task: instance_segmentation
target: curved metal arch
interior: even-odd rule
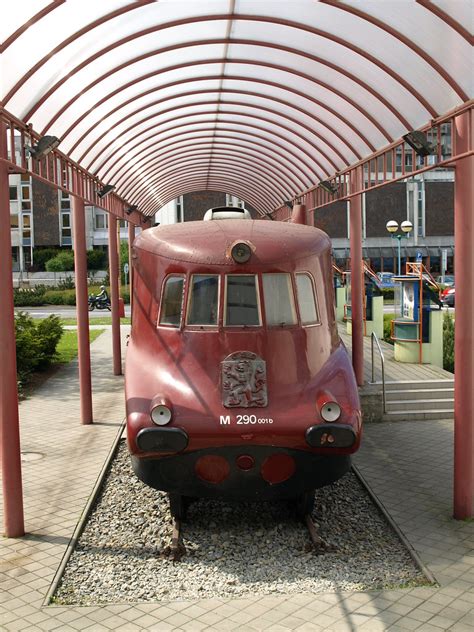
[[[47,5],[21,26],[5,40],[0,45],[0,55],[19,37],[31,26],[40,20],[53,10],[57,8],[59,5],[64,4],[66,0],[56,0]]]
[[[361,155],[344,136],[335,130],[328,128],[325,122],[311,112],[295,104],[277,97],[258,92],[224,88],[220,88],[216,93],[225,95],[230,94],[253,96],[263,100],[279,103],[292,110],[297,111],[325,127],[325,129],[333,134],[359,159],[361,159]],[[133,116],[151,107],[179,98],[194,96],[201,94],[215,94],[216,92],[208,89],[202,89],[179,93],[162,98],[138,108],[117,121],[94,141],[99,142],[103,137],[113,129]],[[72,146],[69,150],[70,155],[74,151],[87,136],[91,133],[95,126],[88,128]],[[122,104],[102,117],[96,124],[101,123],[113,113],[122,107]],[[160,112],[161,114],[174,109],[172,106]],[[331,147],[331,145],[327,139],[322,138],[324,143]],[[62,141],[66,139],[66,134],[62,134]],[[228,76],[225,81],[229,81]],[[72,128],[68,128],[70,133]],[[131,102],[130,99],[127,104]]]
[[[143,191],[132,198],[132,202],[140,207],[149,200],[151,203],[154,198],[160,197],[163,191],[171,189],[179,188],[181,183],[191,178],[195,178],[205,182],[203,190],[207,190],[207,184],[211,181],[217,180],[224,186],[223,190],[227,190],[232,184],[242,188],[242,191],[248,190],[256,196],[264,197],[268,202],[268,208],[272,209],[280,200],[267,182],[263,188],[257,183],[252,180],[244,180],[231,170],[219,172],[217,171],[211,175],[208,169],[177,172],[180,178],[177,184],[175,178],[169,181],[160,184],[150,183],[150,189],[154,189],[151,197],[148,191]],[[262,205],[267,203],[261,202]]]
[[[247,152],[242,152],[236,153],[225,151],[215,145],[212,150],[212,157],[217,156],[220,158],[224,157],[228,159],[228,165],[235,161],[242,164],[248,164],[248,161],[244,162],[246,156],[250,157],[253,164],[257,164],[264,169],[266,169],[276,178],[281,181],[284,187],[294,191],[294,194],[301,190],[301,185],[289,179],[286,173],[279,172],[273,163],[269,160],[258,155]],[[180,152],[169,158],[167,162],[162,164],[161,160],[153,163],[149,163],[146,170],[140,172],[140,177],[149,177],[153,175],[162,168],[172,168],[177,164],[184,164],[196,157],[201,158],[207,156],[208,160],[211,155],[208,149],[189,149],[186,151]],[[121,191],[122,197],[127,198],[135,193],[138,185],[134,184],[129,184]],[[116,180],[116,188],[121,188],[121,182]]]
[[[228,117],[232,117],[236,119],[247,118],[267,123],[285,131],[290,135],[295,136],[312,147],[314,151],[327,161],[336,172],[340,167],[330,157],[305,135],[299,131],[282,123],[260,115],[243,112],[231,112],[222,110],[219,106],[225,104],[221,102],[217,101],[213,104],[219,107],[214,110],[209,110],[184,114],[154,123],[150,126],[143,129],[134,137],[139,138],[150,131],[154,131],[171,122],[177,123],[173,127],[179,126],[180,122],[186,119],[194,119],[197,125],[199,122],[198,118],[204,116],[216,116],[216,122],[222,121],[226,122]],[[137,125],[162,115],[160,114],[152,114],[148,119],[141,120]],[[337,154],[343,162],[345,167],[349,165],[341,154],[337,150]],[[94,157],[86,169],[90,170],[96,161],[97,157]],[[298,126],[311,133],[311,129],[303,123]],[[133,125],[121,133],[125,135],[137,126]],[[111,143],[116,142],[113,138],[107,145],[103,147],[102,151],[106,151]],[[319,161],[313,157],[314,162],[322,169],[325,170]],[[124,141],[124,143],[117,148],[123,149],[129,141]],[[80,164],[86,158],[83,154],[78,161]],[[255,109],[253,105],[240,104],[244,107],[249,107]],[[313,133],[318,139],[320,134]],[[282,114],[281,118],[286,119]],[[298,125],[296,120],[294,125]],[[98,169],[102,167],[102,163]]]
[[[275,115],[288,121],[302,128],[320,140],[334,153],[341,159],[345,166],[349,165],[348,161],[338,149],[318,132],[305,123],[268,107],[240,101],[233,101],[223,100],[219,99],[203,101],[193,101],[168,108],[159,112],[155,112],[133,123],[128,127],[120,131],[120,135],[124,135],[131,131],[137,126],[142,124],[159,116],[190,107],[201,106],[208,106],[219,105],[219,113],[222,113],[220,107],[228,106],[236,106],[255,109]],[[79,158],[77,162],[81,163],[96,144],[121,123],[117,122],[111,127],[96,139],[86,149]],[[337,171],[338,167],[328,155],[321,148],[316,149],[333,167]],[[255,114],[253,117],[263,121],[272,122],[267,118]],[[133,112],[123,119],[124,120],[133,118]],[[175,119],[174,117],[165,121],[161,121],[160,125]],[[284,129],[289,129],[285,126],[274,123],[280,126]],[[201,112],[197,112],[196,115],[204,114]]]
[[[452,28],[468,42],[471,46],[474,45],[474,36],[465,28],[458,22],[438,6],[429,0],[416,0],[416,2],[422,6],[427,10],[433,13]]]
[[[260,126],[249,125],[243,126],[237,122],[232,124],[236,126],[240,126],[244,129],[238,129],[237,133],[251,138],[255,137],[272,144],[271,137],[280,138],[281,136],[269,130],[262,130],[268,132],[268,136],[254,132],[247,131],[247,128],[260,130]],[[188,134],[198,132],[211,132],[211,137],[218,131],[225,131],[235,134],[236,130],[228,127],[218,127],[214,126],[202,128],[198,130],[192,130],[173,133],[174,138]],[[156,141],[152,138],[148,138],[138,144],[143,144],[143,142],[149,141],[149,144],[145,147],[143,147],[133,155],[127,155],[127,160],[129,161],[137,157],[143,156],[143,152],[150,148],[150,141],[154,147],[159,143],[169,141],[169,136]],[[318,171],[306,162],[305,158],[293,151],[293,149],[285,148],[286,152],[294,156],[295,159],[300,162],[312,173],[320,179],[323,179]],[[101,174],[102,179],[111,179],[110,169],[113,169],[116,165],[110,168]],[[177,127],[186,127],[192,125],[196,125],[196,123],[188,123]],[[117,168],[112,172],[115,176],[118,172]],[[130,153],[136,146],[128,150]],[[114,155],[109,158],[114,160]],[[168,131],[173,132],[173,129],[169,129]],[[125,158],[121,155],[120,159]]]
[[[220,192],[228,192],[229,194],[236,195],[242,199],[248,199],[255,208],[264,214],[270,213],[273,209],[273,203],[262,200],[266,196],[259,190],[255,190],[253,186],[242,187],[242,183],[238,181],[232,181],[228,178],[222,179],[215,176],[211,183],[203,176],[182,177],[179,184],[172,184],[159,194],[161,199],[166,199],[166,203],[183,194],[187,184],[193,184],[192,191],[216,190]],[[150,200],[141,204],[141,210],[146,213],[156,205],[155,200]],[[161,206],[165,204],[160,202]]]
[[[121,45],[143,36],[173,27],[197,22],[230,20],[234,21],[256,21],[266,23],[273,23],[308,32],[341,45],[369,61],[391,77],[411,94],[416,96],[417,100],[434,116],[436,113],[421,95],[417,93],[416,89],[391,68],[366,51],[339,37],[311,26],[285,19],[269,16],[248,15],[232,13],[227,14],[204,16],[192,16],[183,20],[178,20],[141,30],[111,44],[84,61],[48,90],[27,114],[24,120],[28,120],[47,98],[73,75],[99,57],[104,55]],[[431,60],[428,64],[446,80],[446,72],[425,52],[424,61]],[[395,29],[392,35],[406,46],[409,39],[395,36]],[[8,101],[13,96],[9,92]],[[413,46],[407,46],[417,52]],[[468,100],[464,94],[463,101]],[[327,4],[334,4],[328,0]],[[165,47],[164,51],[169,49]]]
[[[273,158],[275,159],[275,155],[279,156],[282,160],[285,170],[298,177],[303,184],[303,189],[308,188],[308,183],[311,183],[309,176],[305,184],[303,176],[308,173],[297,166],[297,163],[291,163],[291,167],[284,162],[284,157],[280,150],[268,146],[252,137],[251,140],[241,139],[241,143],[231,142],[235,137],[219,134],[212,136],[198,136],[192,135],[181,138],[169,144],[169,148],[163,153],[159,147],[152,153],[147,155],[147,163],[156,156],[156,154],[162,155],[176,151],[179,151],[181,147],[185,147],[204,144],[212,146],[220,146],[221,144],[230,145],[240,148],[243,147],[250,150],[255,146],[260,147],[267,152],[271,152]],[[122,185],[122,178],[127,174],[123,170],[126,166],[121,171],[120,182]],[[302,175],[296,173],[297,167]],[[195,143],[189,144],[189,141],[196,141]],[[266,142],[271,143],[271,141],[264,140]],[[296,167],[294,171],[292,167]]]
[[[260,79],[238,75],[225,75],[226,81],[239,81],[251,83],[257,83],[274,87],[283,92],[288,92],[308,101],[327,111],[335,117],[340,120],[373,152],[376,150],[373,144],[361,133],[359,129],[336,110],[314,97],[289,86],[262,78]],[[108,96],[98,101],[71,124],[61,137],[64,138],[91,113],[98,107],[105,103],[108,99],[127,89],[137,82],[132,81],[109,93]],[[103,118],[98,121],[99,123],[119,109],[151,93],[160,91],[177,85],[181,85],[185,82],[181,79],[167,83],[161,86],[148,89],[122,102],[117,106],[108,112]],[[185,83],[189,84],[202,81],[222,80],[222,75],[208,75],[203,76],[188,78]],[[336,131],[325,123],[321,121],[324,126],[332,133],[337,135]],[[351,147],[352,150],[357,156],[357,152]]]
[[[286,199],[290,196],[292,187],[280,182],[279,175],[274,173],[273,169],[270,169],[254,161],[252,163],[252,168],[248,169],[249,163],[238,159],[232,155],[229,158],[220,156],[218,152],[213,151],[212,154],[208,153],[204,155],[189,157],[173,164],[168,164],[163,168],[157,167],[150,169],[147,173],[139,174],[143,177],[149,179],[150,183],[155,183],[157,176],[164,180],[174,175],[177,169],[199,166],[207,166],[209,172],[213,170],[215,166],[228,166],[231,168],[235,167],[236,172],[242,172],[241,165],[248,168],[244,171],[252,178],[254,173],[267,179],[270,177],[276,190]],[[142,186],[141,184],[135,184],[131,190],[126,193],[127,197],[132,197],[137,194]],[[122,196],[125,197],[125,191]]]
[[[187,61],[160,69],[160,73],[165,73],[190,67],[215,64],[233,64],[259,66],[279,71],[302,78],[311,83],[317,85],[326,89],[340,98],[362,114],[386,139],[389,143],[393,140],[383,126],[366,109],[342,92],[312,76],[294,69],[289,69],[278,64],[238,58],[229,59],[221,58],[210,58],[212,59],[195,60],[191,63]],[[60,108],[44,127],[41,134],[50,129],[54,122],[76,101],[78,97],[83,95],[102,81],[110,76],[110,71],[95,79],[77,94]],[[41,98],[30,110],[24,117],[25,121],[29,120],[46,99]],[[139,77],[132,81],[132,85],[138,83],[156,75],[156,70]],[[113,72],[119,72],[133,63],[132,61],[128,61],[115,68]],[[181,81],[185,83],[186,79]]]
[[[227,179],[231,182],[242,182],[242,180],[235,180],[234,176],[236,177],[240,176],[245,179],[246,186],[248,186],[249,182],[258,187],[270,199],[277,205],[281,199],[273,186],[268,177],[256,177],[256,175],[233,165],[232,167],[219,166],[213,169],[209,163],[208,165],[196,165],[191,169],[184,167],[178,168],[174,170],[174,174],[160,184],[161,180],[160,174],[156,176],[148,181],[148,187],[154,191],[155,195],[159,195],[162,188],[167,187],[169,182],[174,182],[177,176],[180,178],[189,175],[206,174],[207,181],[217,176]],[[139,206],[147,198],[149,194],[148,190],[143,190],[130,198]],[[283,198],[287,197],[285,192],[280,192]]]
[[[468,101],[469,97],[464,91],[443,67],[418,45],[407,37],[392,27],[378,19],[362,11],[354,6],[350,6],[342,3],[337,0],[319,0],[323,3],[334,7],[339,10],[345,11],[358,17],[372,24],[378,28],[388,33],[406,46],[419,56],[443,78],[463,102]]]

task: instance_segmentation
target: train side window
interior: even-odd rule
[[[192,276],[191,287],[187,320],[187,325],[217,325],[218,315],[218,299],[219,275],[205,275],[197,274]]]
[[[256,280],[255,275],[226,275],[226,302],[224,326],[258,326],[261,324],[259,310]]]
[[[308,273],[296,273],[296,284],[298,304],[302,325],[310,325],[319,323],[319,317],[316,304],[313,281],[311,277]]]
[[[180,276],[169,276],[165,282],[162,301],[159,325],[170,325],[176,327],[180,327],[184,293],[184,277]]]
[[[296,325],[296,314],[290,274],[286,273],[266,273],[262,275],[266,322],[268,326],[275,326]]]

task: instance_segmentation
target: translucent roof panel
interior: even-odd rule
[[[5,11],[0,26],[0,98],[4,108],[38,132],[61,138],[60,150],[103,181],[115,184],[117,192],[149,215],[179,194],[200,189],[225,190],[247,200],[263,213],[328,177],[472,98],[474,77],[472,61],[472,0],[383,0],[295,0],[288,2],[241,0],[128,0],[50,2],[18,0]]]

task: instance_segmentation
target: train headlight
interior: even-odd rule
[[[321,408],[320,412],[322,419],[326,422],[336,422],[339,418],[341,414],[341,409],[339,405],[335,402],[330,401],[325,403]]]
[[[171,421],[172,415],[170,408],[162,404],[153,407],[151,411],[151,418],[153,422],[157,425],[162,426],[167,424]]]
[[[232,246],[231,253],[233,260],[237,263],[246,263],[250,259],[252,252],[251,248],[247,243],[243,242],[239,242]]]

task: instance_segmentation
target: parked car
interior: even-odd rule
[[[437,276],[436,278],[436,282],[447,287],[453,287],[455,283],[455,277],[452,275],[444,275],[444,277],[442,276]]]
[[[454,307],[455,303],[455,289],[453,285],[452,287],[448,287],[444,289],[441,295],[441,300],[443,304],[447,306]]]
[[[393,288],[395,285],[393,278],[396,274],[389,272],[378,272],[377,275],[379,277],[380,281],[380,286],[383,288]]]

